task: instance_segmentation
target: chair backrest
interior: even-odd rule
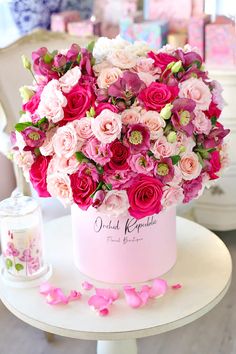
[[[0,103],[3,109],[0,109],[0,125],[2,130],[4,125],[4,131],[8,133],[12,130],[15,124],[19,119],[19,112],[21,109],[21,100],[19,92],[19,87],[32,83],[32,78],[29,72],[23,68],[21,60],[21,55],[25,55],[30,59],[32,51],[42,47],[47,47],[49,50],[69,48],[72,43],[76,43],[83,46],[93,39],[87,37],[81,38],[62,33],[50,32],[42,29],[33,31],[31,34],[26,35],[7,47],[0,50]]]

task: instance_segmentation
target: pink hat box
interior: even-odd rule
[[[113,217],[97,212],[97,210],[91,207],[86,211],[81,210],[75,203],[71,208],[72,216],[73,247],[75,266],[84,274],[96,280],[112,283],[119,283],[142,282],[161,276],[172,268],[176,260],[176,212],[175,208],[170,208],[158,214],[137,220],[129,215]]]

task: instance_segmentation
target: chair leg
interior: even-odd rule
[[[54,341],[55,335],[53,333],[45,332],[44,331],[44,335],[48,343],[50,343]]]

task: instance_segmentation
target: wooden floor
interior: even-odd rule
[[[191,324],[171,332],[160,335],[138,340],[139,354],[236,354],[236,275],[233,274],[232,284],[229,291],[221,303],[209,313],[200,319]],[[45,339],[44,334],[40,331],[31,327],[14,317],[0,302],[0,354],[96,354],[96,343],[91,341],[72,340],[56,336],[52,343],[48,343]],[[232,255],[234,267],[236,264],[236,231],[231,232],[221,233],[221,237],[228,247]]]

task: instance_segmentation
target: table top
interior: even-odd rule
[[[90,292],[86,292],[81,300],[72,302],[68,305],[51,306],[45,303],[45,299],[39,292],[39,288],[17,289],[7,286],[0,278],[0,297],[7,308],[15,315],[26,323],[45,331],[68,337],[83,339],[102,340],[131,339],[162,333],[180,327],[197,319],[212,309],[224,296],[230,285],[232,266],[230,254],[222,241],[214,234],[205,228],[191,221],[177,217],[177,232],[178,254],[176,265],[167,273],[163,277],[169,284],[182,283],[182,288],[178,290],[169,289],[165,296],[149,301],[148,305],[138,309],[129,308],[123,297],[112,305],[110,315],[102,318],[89,308],[87,302]],[[73,264],[71,231],[70,224],[70,217],[66,216],[52,221],[45,225],[45,241],[47,261],[53,265],[53,275],[49,282],[57,287],[61,287],[67,294],[72,289],[81,290],[81,284],[84,280],[91,281],[88,277],[80,273]],[[97,287],[112,287],[100,282],[92,281]]]

